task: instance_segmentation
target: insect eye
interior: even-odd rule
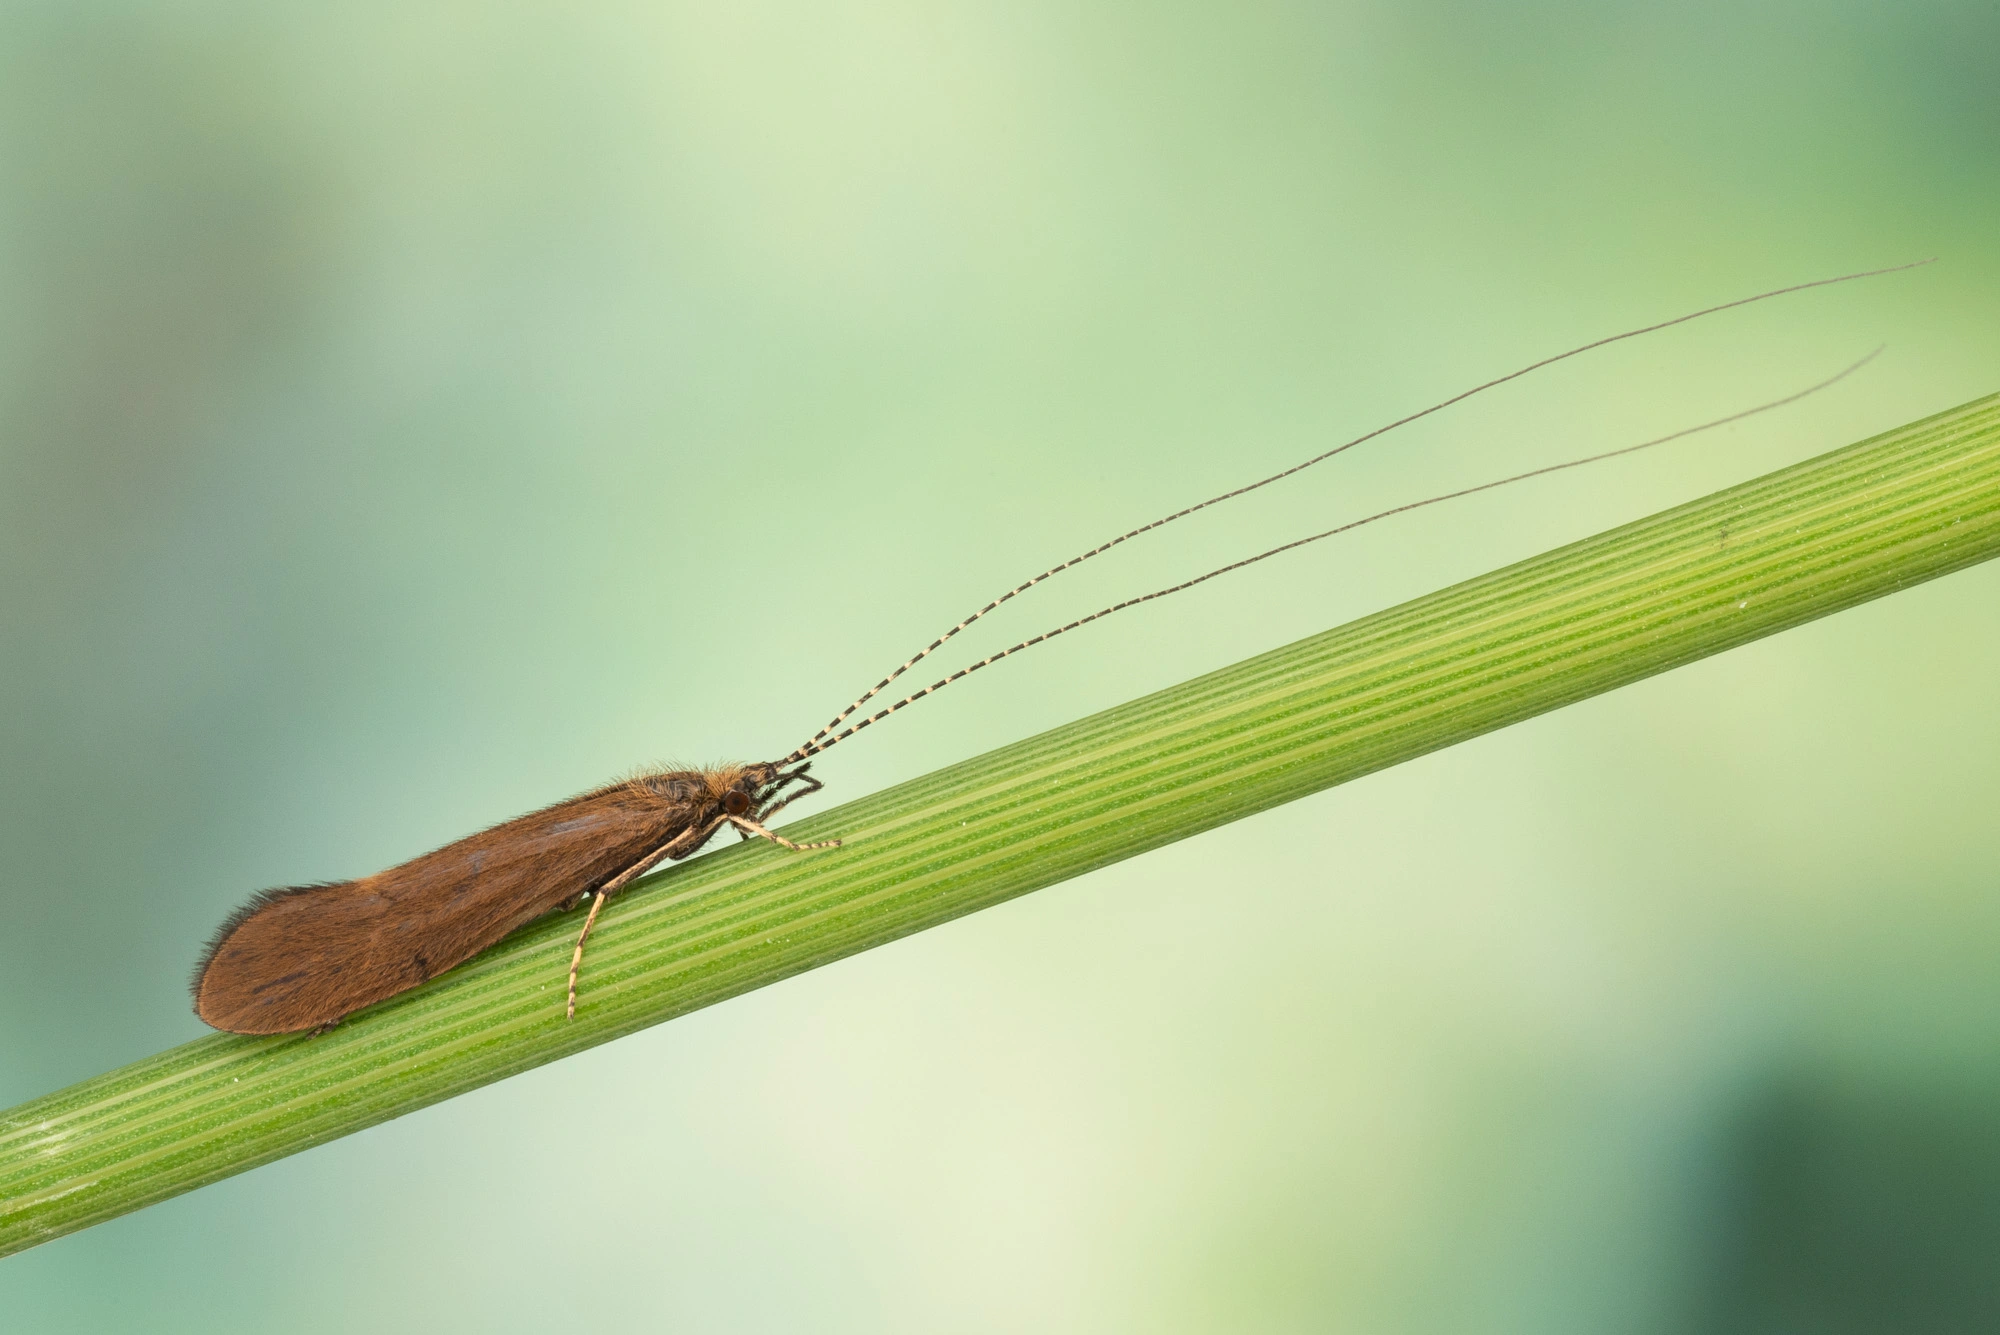
[[[740,791],[731,791],[725,795],[722,801],[723,810],[729,815],[741,815],[748,811],[751,805],[750,798]]]

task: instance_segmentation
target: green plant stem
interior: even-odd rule
[[[207,1037],[10,1110],[0,1122],[0,1253],[22,1249],[896,938],[1566,704],[2000,554],[2000,395],[1995,395],[1325,633],[799,822],[796,838],[843,837],[841,850],[804,856],[746,843],[651,877],[611,901],[593,934],[576,1021],[564,1020],[565,979],[579,915],[547,918],[427,986],[364,1012],[324,1036]]]

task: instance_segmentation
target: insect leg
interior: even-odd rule
[[[576,944],[570,968],[567,1013],[567,1019],[574,1020],[576,997],[576,982],[585,943],[597,915],[607,897],[607,891],[599,890],[596,894],[582,931]]]
[[[659,857],[677,859],[686,856],[699,848],[722,823],[722,819],[718,817],[704,825],[691,828],[660,849]],[[625,881],[639,872],[622,873],[618,882],[621,886]],[[654,864],[649,861],[645,865],[649,867]]]
[[[724,818],[740,830],[764,838],[792,851],[840,847],[842,842],[838,839],[805,844],[798,844],[774,833],[755,820],[746,816],[729,815]]]
[[[567,1017],[574,1020],[578,974],[585,943],[600,909],[607,897],[656,864],[704,841],[720,822],[716,821],[704,826],[691,827],[612,878],[596,891],[593,903],[575,947],[569,974]]]

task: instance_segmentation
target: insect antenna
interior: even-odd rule
[[[1592,341],[1539,360],[1478,385],[1356,437],[1289,468],[1182,509],[1128,531],[1051,568],[1004,593],[953,626],[863,694],[782,761],[788,765],[818,753],[857,730],[860,725],[826,741],[850,716],[954,637],[1008,601],[1043,582],[1136,537],[1207,508],[1280,481],[1368,441],[1543,368],[1599,348],[1715,314],[1797,292],[1909,270],[1936,262],[1934,258],[1791,285],[1738,299]],[[872,722],[911,700],[905,700],[865,721]],[[965,670],[970,671],[1003,657],[1004,653]],[[934,690],[963,674],[956,674],[929,689]],[[1013,653],[1038,639],[1005,651]]]
[[[1395,506],[1306,537],[1297,539],[1168,587],[1122,601],[1025,640],[971,664],[831,735],[824,729],[787,758],[786,764],[822,752],[878,721],[995,662],[1117,612],[1179,592],[1278,555],[1407,512],[1554,473],[1643,451],[1792,404],[1835,384],[1861,369],[1882,352],[1879,347],[1834,375],[1790,395],[1639,443],[1548,465],[1487,482]],[[971,618],[885,680],[884,685],[961,629]],[[879,686],[835,720],[835,726],[881,690]]]

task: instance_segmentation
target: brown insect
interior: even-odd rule
[[[690,856],[726,825],[797,851],[838,846],[838,841],[800,845],[771,832],[762,822],[791,801],[820,789],[802,765],[765,764],[650,773],[600,788],[497,826],[361,880],[265,891],[225,922],[206,952],[194,982],[195,1011],[220,1030],[261,1034],[325,1028],[353,1011],[423,983],[547,912],[594,898],[570,968],[569,1014],[574,1015],[576,978],[585,939],[606,897],[662,861]]]
[[[456,966],[517,928],[549,912],[592,900],[569,967],[568,1013],[573,1019],[584,943],[606,898],[661,862],[690,856],[726,825],[794,851],[840,847],[840,839],[799,845],[771,831],[765,823],[787,804],[823,787],[807,774],[809,758],[982,667],[1117,611],[1171,594],[1290,550],[1412,509],[1645,449],[1789,403],[1844,378],[1868,359],[1805,391],[1666,436],[1412,502],[1286,544],[1163,589],[1115,604],[984,658],[837,732],[841,724],[908,670],[983,616],[1036,585],[1143,533],[1290,476],[1368,440],[1550,364],[1617,341],[1783,294],[1916,266],[1905,265],[1787,287],[1601,339],[1487,382],[1259,481],[1201,502],[1125,533],[1030,579],[977,610],[886,677],[780,762],[648,773],[565,800],[363,879],[266,891],[227,920],[209,945],[193,981],[194,1007],[200,1018],[219,1029],[254,1034],[326,1029],[356,1010],[396,995]]]

